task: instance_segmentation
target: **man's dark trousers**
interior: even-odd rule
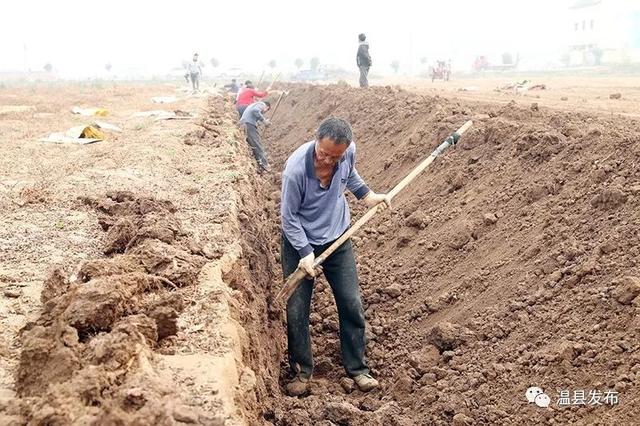
[[[239,115],[239,119],[240,117],[241,119],[244,112],[248,106],[249,105],[236,105],[236,109]]]
[[[245,123],[246,131],[246,139],[252,150],[254,156],[259,166],[264,169],[268,169],[268,162],[265,151],[261,143],[261,139],[257,127],[254,125],[249,123]]]
[[[191,73],[190,76],[193,90],[199,90],[199,79],[200,77],[198,73]]]
[[[367,87],[369,86],[368,79],[368,75],[370,66],[365,66],[361,65],[360,67],[359,65],[360,75],[360,80],[359,78],[360,87]]]
[[[369,373],[365,358],[365,319],[360,294],[355,261],[351,240],[348,240],[330,256],[322,265],[324,274],[331,287],[337,305],[339,317],[339,332],[343,364],[350,377]],[[289,361],[292,371],[308,378],[312,376],[313,366],[309,324],[310,306],[314,283],[313,279],[305,279],[292,295],[287,304],[287,317]],[[297,269],[300,258],[299,254],[283,234],[281,250],[281,260],[284,278],[286,278]],[[313,247],[315,256],[319,256],[331,243]]]

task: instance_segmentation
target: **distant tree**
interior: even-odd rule
[[[304,62],[301,58],[297,58],[294,63],[295,63],[296,68],[300,69],[304,64]]]
[[[51,72],[53,69],[53,67],[51,63],[46,63],[43,68],[47,72]]]
[[[399,60],[393,60],[390,65],[396,74],[399,72],[400,63]]]
[[[502,55],[502,64],[505,65],[509,65],[513,64],[513,59],[512,54],[508,52],[504,52]]]
[[[310,61],[310,66],[311,70],[316,71],[318,68],[320,64],[320,61],[318,57],[312,57]]]
[[[215,58],[211,58],[210,62],[213,67],[216,68],[220,65],[220,62]]]
[[[420,63],[423,65],[427,64],[428,60],[428,58],[424,56],[420,58]]]
[[[277,65],[277,64],[276,60],[273,59],[271,60],[266,64],[271,68],[274,69]]]
[[[112,68],[112,64],[109,62],[105,64],[105,70],[108,72],[110,72]]]

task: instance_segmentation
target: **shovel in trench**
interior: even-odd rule
[[[280,78],[281,72],[279,72],[269,85],[266,90],[267,92],[270,91],[273,86],[278,80]]]
[[[474,124],[470,120],[449,136],[424,160],[417,166],[387,194],[392,199],[403,189],[419,175],[439,156],[449,147],[456,144],[461,136]],[[338,239],[319,256],[315,259],[314,268],[318,267],[338,248],[353,235],[379,211],[379,204],[368,210],[365,214]],[[306,278],[306,272],[298,267],[286,280],[283,286],[275,297],[275,302],[278,304],[286,303],[298,286]]]
[[[272,120],[282,99],[285,94],[284,90],[279,96],[275,105],[271,113],[270,120]]]
[[[282,100],[283,96],[288,94],[289,93],[284,91],[282,92],[281,92],[278,98],[274,108],[271,110],[271,114],[269,118],[270,123],[272,121],[276,111]],[[266,128],[265,130],[265,135],[266,133]]]

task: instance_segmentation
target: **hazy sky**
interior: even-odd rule
[[[281,68],[291,69],[295,58],[319,57],[322,63],[354,68],[358,33],[365,32],[370,42],[375,71],[388,73],[390,62],[397,58],[405,72],[418,68],[420,57],[452,59],[456,68],[469,68],[472,58],[478,54],[498,55],[505,51],[520,52],[524,60],[537,60],[541,53],[564,47],[561,39],[566,27],[566,12],[573,0],[460,0],[426,1],[412,0],[366,1],[332,0],[312,1],[178,1],[138,0],[82,1],[23,0],[3,3],[0,21],[0,70],[23,70],[25,66],[38,71],[49,61],[62,76],[81,77],[104,74],[104,64],[111,61],[114,73],[137,69],[146,72],[166,73],[197,51],[206,63],[215,56],[223,67],[238,66],[260,71],[270,59],[275,59]],[[213,70],[205,66],[205,74]]]

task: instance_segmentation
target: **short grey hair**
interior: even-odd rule
[[[353,133],[350,125],[346,120],[334,117],[330,117],[322,121],[316,132],[316,137],[317,141],[327,138],[338,144],[350,145],[353,139]]]

